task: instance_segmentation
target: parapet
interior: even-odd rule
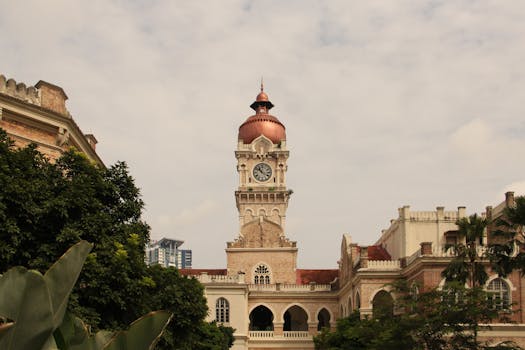
[[[64,91],[61,87],[40,80],[35,86],[31,86],[27,87],[23,82],[18,83],[13,79],[8,79],[3,75],[0,74],[0,93],[4,94],[30,104],[41,107],[59,114],[70,117],[69,113],[66,108],[65,102],[68,98]]]
[[[41,100],[40,91],[36,87],[32,86],[26,87],[25,83],[18,83],[13,79],[8,79],[7,81],[5,76],[0,74],[0,92],[28,103],[33,104],[39,106],[41,105]]]

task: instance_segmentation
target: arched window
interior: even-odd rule
[[[374,297],[372,302],[373,306],[373,318],[390,318],[393,316],[393,312],[394,302],[392,296],[387,292],[381,289]]]
[[[216,321],[220,323],[228,323],[230,314],[229,303],[226,299],[221,297],[221,298],[217,299],[216,304]]]
[[[323,308],[319,311],[318,316],[318,325],[317,330],[320,331],[324,328],[330,328],[330,314],[326,308]]]
[[[416,309],[419,296],[419,290],[418,286],[416,282],[413,282],[411,285],[409,290],[410,298],[408,306],[408,309],[412,312],[414,312]]]
[[[491,308],[499,310],[504,310],[509,308],[510,304],[510,297],[509,288],[507,284],[504,280],[500,278],[496,278],[489,283],[487,287],[488,302]]]
[[[256,268],[254,272],[254,283],[257,284],[270,284],[270,273],[269,269],[266,265],[262,264],[261,264],[256,267]]]
[[[357,290],[355,297],[355,309],[357,309],[359,311],[361,307],[361,303],[359,290],[358,292]]]
[[[410,296],[411,296],[413,300],[417,300],[418,298],[419,293],[419,289],[417,283],[413,282],[410,288]]]

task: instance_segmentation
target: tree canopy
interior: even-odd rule
[[[120,330],[145,313],[159,309],[172,309],[175,313],[162,344],[157,347],[189,349],[199,341],[208,343],[210,349],[222,349],[224,344],[232,343],[228,331],[203,322],[208,310],[202,287],[198,281],[181,276],[175,269],[148,268],[144,261],[145,246],[149,239],[150,228],[141,218],[144,203],[125,162],[119,162],[107,168],[96,165],[82,154],[72,149],[66,152],[54,163],[38,152],[35,144],[16,149],[4,131],[0,128],[0,271],[5,271],[11,267],[21,265],[44,272],[71,246],[82,239],[94,244],[70,298],[69,309],[95,329]]]
[[[395,308],[398,312],[394,316],[384,313],[380,313],[375,317],[361,318],[358,310],[348,317],[338,320],[335,332],[325,329],[314,339],[317,349],[324,350],[336,350],[357,349],[368,350],[391,349],[418,350],[464,350],[495,349],[477,339],[477,332],[483,328],[482,324],[488,323],[498,316],[498,311],[487,306],[486,292],[479,288],[466,288],[464,284],[458,283],[449,283],[441,289],[435,289],[412,295],[405,282],[394,284],[393,289],[397,297]],[[497,349],[521,349],[510,342],[505,345],[500,345]]]

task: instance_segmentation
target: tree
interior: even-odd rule
[[[457,234],[457,242],[453,244],[447,244],[444,249],[452,252],[454,256],[448,265],[442,273],[447,282],[453,281],[468,284],[471,288],[483,286],[489,277],[486,271],[486,256],[483,245],[483,239],[487,225],[488,224],[486,219],[475,214],[459,219],[456,223],[458,227]]]
[[[416,295],[411,293],[404,281],[394,284],[393,289],[397,297],[395,309],[404,311],[392,317],[367,318],[361,319],[358,311],[346,318],[338,320],[335,332],[324,329],[314,340],[317,349],[343,350],[350,349],[374,350],[378,349],[433,350],[457,350],[492,349],[491,347],[478,341],[476,334],[480,328],[480,324],[488,322],[498,315],[496,311],[486,306],[486,294],[479,288],[465,288],[464,284],[458,283],[450,283],[442,289],[436,289],[425,291]],[[509,345],[506,349],[521,349],[518,347]]]
[[[358,310],[349,316],[338,320],[335,332],[330,332],[329,328],[324,328],[314,339],[316,349],[325,350],[355,350],[404,349],[414,349],[415,344],[412,338],[407,333],[410,329],[409,325],[404,322],[408,319],[398,317],[390,318],[367,318],[361,319]]]
[[[502,215],[495,221],[496,227],[491,233],[491,238],[490,257],[493,269],[503,276],[507,275],[514,270],[518,270],[525,275],[525,197],[520,196],[515,198],[513,206],[505,208]]]
[[[140,316],[156,309],[172,308],[176,315],[168,327],[173,337],[193,337],[198,340],[200,330],[189,325],[202,323],[207,311],[202,289],[197,281],[180,276],[172,271],[160,271],[148,268],[144,262],[144,250],[149,238],[149,226],[140,218],[144,204],[125,163],[119,162],[107,168],[95,165],[81,153],[72,149],[66,152],[55,162],[51,162],[38,152],[35,145],[16,149],[4,131],[0,129],[0,271],[6,271],[11,267],[20,265],[43,272],[70,246],[82,239],[94,243],[94,248],[88,256],[69,301],[69,309],[89,324],[93,330],[103,329],[114,330],[123,329]]]

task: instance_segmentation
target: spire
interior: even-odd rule
[[[251,104],[250,107],[256,111],[260,111],[258,107],[265,107],[266,112],[275,106],[269,101],[268,95],[264,92],[264,88],[263,77],[261,77],[261,81],[260,92],[256,97],[256,101]]]

